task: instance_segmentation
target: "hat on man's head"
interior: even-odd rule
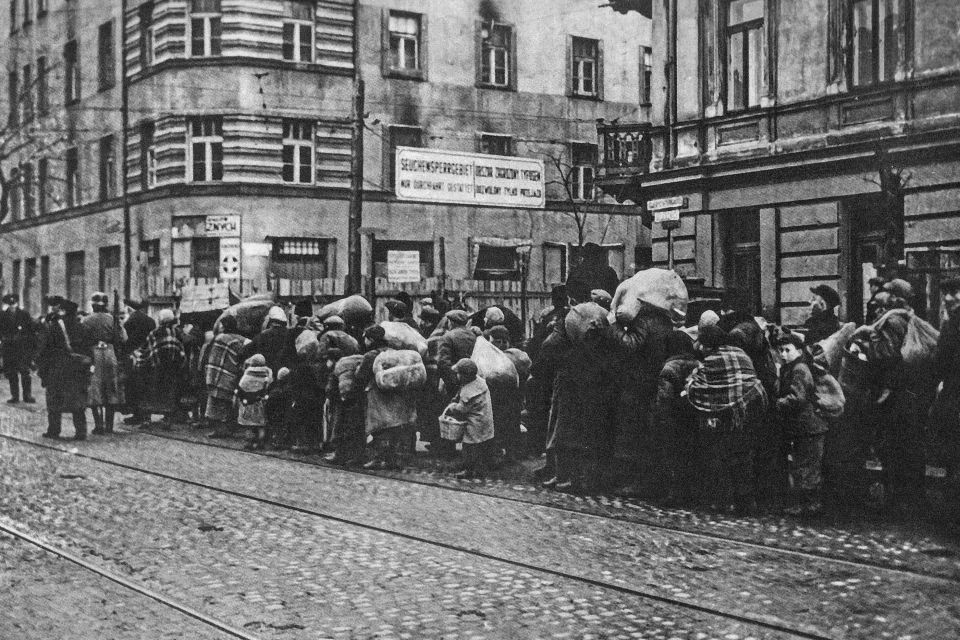
[[[62,306],[65,300],[62,296],[58,295],[49,295],[44,298],[44,302],[46,306]]]
[[[343,328],[345,325],[344,319],[337,315],[331,315],[324,320],[323,323],[324,328],[330,329],[337,328]]]
[[[5,304],[13,304],[19,302],[19,297],[13,293],[9,293],[3,296],[2,301]]]
[[[905,280],[897,278],[890,281],[884,285],[882,290],[890,293],[905,300],[910,300],[913,296],[913,288],[911,284]]]
[[[95,306],[107,306],[109,303],[109,299],[106,293],[102,292],[95,292],[91,295],[90,300],[91,304]]]
[[[137,299],[129,298],[125,298],[124,302],[125,306],[129,307],[133,309],[140,310],[145,306],[143,301]]]
[[[469,315],[466,311],[460,310],[451,310],[446,313],[445,316],[449,321],[451,325],[458,327],[466,325],[469,319]]]
[[[379,325],[374,325],[365,329],[363,333],[364,339],[368,340],[375,344],[384,341],[386,338],[386,333],[384,328]]]
[[[406,304],[398,300],[390,300],[385,303],[385,308],[393,315],[397,317],[405,317],[408,311],[408,308]]]
[[[456,363],[453,367],[454,371],[467,377],[476,377],[478,374],[478,368],[476,363],[472,360],[468,358],[463,358]]]
[[[307,299],[301,299],[294,304],[294,314],[298,317],[308,317],[313,315],[313,305],[311,300]]]
[[[435,321],[440,318],[440,313],[435,307],[431,306],[422,306],[420,314],[421,319]]]
[[[818,295],[823,298],[827,305],[831,308],[838,306],[840,303],[840,297],[837,291],[828,285],[824,284],[820,284],[810,289],[813,294]]]
[[[60,299],[62,300],[59,305],[63,311],[69,315],[76,314],[79,308],[78,304],[72,301],[65,299]]]

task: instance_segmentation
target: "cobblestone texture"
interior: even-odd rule
[[[86,570],[81,567],[4,533],[0,533],[0,638],[7,640],[180,640],[186,638],[193,640],[223,640],[233,637]]]
[[[18,489],[0,496],[0,517],[55,544],[66,546],[152,589],[265,638],[662,638],[746,640],[783,637],[759,628],[532,571],[438,547],[111,466],[0,439],[0,456],[5,484]],[[181,463],[163,459],[164,451],[150,454],[169,469]]]
[[[81,444],[84,452],[238,491],[361,522],[575,574],[614,584],[653,592],[704,605],[807,626],[829,635],[852,637],[955,637],[960,635],[959,584],[745,546],[517,502],[318,467],[128,433]]]

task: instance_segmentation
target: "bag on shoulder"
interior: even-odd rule
[[[835,419],[842,416],[845,406],[845,395],[839,382],[832,374],[823,367],[817,364],[812,364],[811,369],[814,380],[816,392],[816,400],[815,405],[822,416],[829,419]]]
[[[914,314],[911,314],[901,350],[901,356],[905,364],[919,368],[923,368],[932,363],[936,356],[940,333],[932,325]]]

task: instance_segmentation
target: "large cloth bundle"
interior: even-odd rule
[[[610,324],[631,325],[642,311],[644,304],[667,311],[671,320],[682,320],[686,315],[689,298],[685,283],[675,271],[655,268],[651,268],[639,272],[619,285],[613,297],[609,319]]]
[[[321,322],[329,317],[336,315],[342,318],[347,326],[362,326],[368,323],[373,316],[373,308],[367,300],[359,295],[353,295],[326,305],[320,309],[316,316]]]
[[[825,368],[815,363],[811,368],[812,375],[814,379],[816,390],[816,406],[823,417],[830,419],[836,419],[842,416],[845,407],[846,399],[841,385],[835,377]]]
[[[418,331],[407,324],[402,322],[384,321],[379,324],[384,329],[387,345],[393,349],[402,350],[413,350],[420,354],[421,357],[426,356],[428,351],[426,339],[421,336]]]
[[[298,357],[304,362],[314,362],[319,359],[320,351],[320,345],[316,333],[308,329],[304,329],[297,337],[295,341],[295,349]]]
[[[251,338],[255,336],[260,332],[269,309],[276,305],[272,296],[264,295],[256,295],[241,301],[227,308],[218,319],[215,331],[219,331],[220,319],[226,316],[231,316],[237,318],[238,328],[238,333],[246,337]]]
[[[607,311],[599,305],[593,302],[585,302],[571,308],[565,318],[564,324],[567,335],[574,344],[582,345],[585,341],[588,334],[592,332],[600,331],[608,326]]]
[[[421,357],[416,351],[408,350],[388,350],[379,354],[374,361],[373,368],[375,383],[380,390],[386,392],[392,392],[413,391],[421,389],[426,383],[426,370]]]
[[[845,348],[856,330],[856,324],[851,322],[842,325],[839,331],[824,339],[814,345],[815,362],[823,367],[836,377],[839,373]]]
[[[525,381],[529,378],[532,365],[532,360],[526,352],[520,349],[514,348],[510,348],[503,352],[508,357],[509,357],[517,372],[520,381]]]
[[[489,383],[511,387],[517,387],[519,383],[518,373],[509,356],[482,337],[478,337],[470,358],[477,364],[479,374]]]
[[[911,314],[906,334],[901,349],[901,355],[905,364],[921,369],[933,366],[936,360],[938,343],[940,334],[932,325],[914,314]]]
[[[336,363],[334,367],[333,374],[338,378],[338,387],[341,399],[347,400],[350,395],[362,390],[356,389],[356,382],[355,378],[357,370],[363,359],[363,355],[357,354],[340,358]]]
[[[356,339],[345,332],[340,330],[328,330],[318,337],[320,358],[324,359],[330,357],[331,350],[338,350],[340,356],[353,355],[360,352],[359,344]]]

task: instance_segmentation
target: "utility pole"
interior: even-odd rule
[[[363,156],[364,124],[364,98],[365,90],[360,68],[360,59],[358,54],[359,38],[359,1],[355,0],[353,7],[353,30],[354,95],[352,120],[351,159],[351,178],[348,223],[348,267],[347,294],[362,294],[361,257],[361,237],[363,193],[363,173],[364,169]]]
[[[122,0],[121,5],[120,29],[121,55],[120,81],[121,95],[121,160],[121,193],[123,224],[123,278],[122,282],[123,294],[125,298],[131,298],[132,278],[132,232],[131,213],[128,192],[128,179],[127,175],[129,131],[129,89],[127,56],[123,52],[125,39],[128,4],[128,0]]]

